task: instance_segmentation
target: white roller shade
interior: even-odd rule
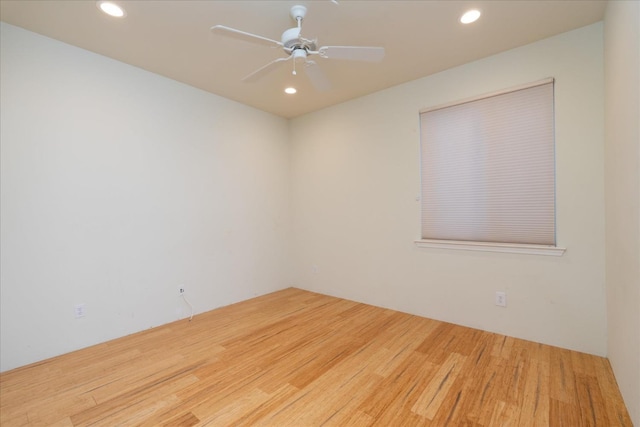
[[[531,86],[422,112],[421,117],[422,228],[422,239],[555,245],[555,171],[554,136],[553,80]]]

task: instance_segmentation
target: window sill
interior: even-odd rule
[[[482,251],[491,252],[512,253],[534,255],[557,256],[562,256],[567,249],[554,246],[518,244],[506,243],[479,242],[461,241],[437,240],[430,240],[426,239],[415,241],[416,246],[420,248],[434,248],[460,250]]]

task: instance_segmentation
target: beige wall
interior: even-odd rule
[[[0,348],[1,371],[185,317],[190,312],[177,293],[180,283],[185,285],[188,297],[198,313],[288,286],[289,174],[288,126],[285,120],[159,76],[3,23],[1,27],[0,113],[1,127],[1,267]],[[86,317],[74,319],[74,304],[86,304]]]
[[[635,425],[640,426],[640,3],[636,1],[610,1],[607,6],[605,24],[605,108],[606,114],[605,163],[606,217],[606,267],[608,330],[608,355],[624,398]]]
[[[602,24],[598,23],[298,118],[291,121],[292,164],[293,252],[297,257],[295,284],[303,288],[508,335],[600,355],[606,354],[605,274],[604,265],[604,144]],[[556,78],[557,212],[558,244],[567,248],[566,255],[559,257],[457,251],[440,249],[417,249],[413,243],[419,236],[419,153],[418,110],[429,107],[545,78]],[[507,291],[508,308],[493,305],[496,290]]]

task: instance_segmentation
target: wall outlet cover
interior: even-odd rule
[[[497,291],[495,294],[495,305],[503,307],[506,307],[507,303],[506,298],[506,293],[501,291]]]
[[[85,304],[76,304],[74,307],[75,318],[81,318],[85,316]]]

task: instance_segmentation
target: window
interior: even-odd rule
[[[506,91],[427,110],[421,112],[422,240],[417,242],[419,246],[431,246],[561,255],[564,250],[556,247],[555,222],[555,157],[554,134],[554,84],[552,78]]]

